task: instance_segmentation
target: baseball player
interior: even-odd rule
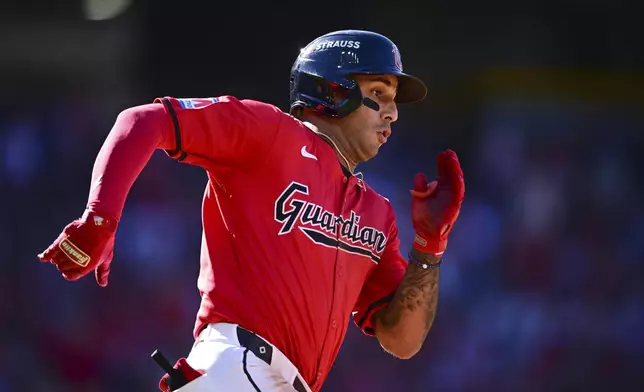
[[[93,170],[88,202],[82,216],[70,223],[50,246],[38,256],[41,261],[53,263],[66,280],[76,280],[94,271],[99,286],[107,286],[117,229],[128,191],[156,149],[163,149],[171,159],[204,168],[208,176],[202,207],[203,232],[198,287],[202,297],[194,329],[195,343],[186,358],[181,358],[159,383],[162,391],[201,392],[226,391],[319,391],[334,362],[351,319],[366,335],[375,336],[382,348],[395,357],[407,359],[418,353],[433,321],[437,305],[439,266],[464,196],[464,179],[456,154],[448,149],[437,157],[437,180],[429,182],[423,174],[416,174],[411,192],[411,214],[416,237],[402,255],[394,211],[388,200],[373,190],[355,171],[356,165],[373,158],[392,135],[391,125],[398,119],[397,104],[422,100],[428,92],[422,80],[404,73],[398,48],[390,39],[375,32],[347,30],[333,32],[315,39],[299,53],[290,73],[290,113],[285,113],[271,104],[228,96],[196,99],[156,98],[153,103],[129,108],[120,113],[97,157]]]

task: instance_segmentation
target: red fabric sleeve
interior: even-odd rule
[[[396,291],[403,279],[407,268],[407,262],[401,254],[399,248],[400,242],[397,228],[394,224],[388,243],[378,264],[373,270],[364,284],[353,312],[353,318],[355,323],[366,335],[371,336],[375,335],[375,327],[372,323],[372,317],[378,311],[386,307],[393,298]]]
[[[120,113],[96,158],[92,174],[91,187],[87,205],[88,209],[120,219],[127,195],[134,182],[157,148],[170,148],[173,144],[173,135],[170,129],[166,127],[165,114],[161,105],[149,104],[127,109]]]
[[[216,98],[192,99],[158,98],[151,104],[129,108],[119,114],[95,161],[87,207],[88,209],[120,219],[127,195],[139,175],[157,148],[163,149],[171,158],[210,168],[220,166],[248,169],[261,163],[272,147],[278,130],[282,112],[274,106],[251,100],[239,100],[230,96]]]
[[[179,99],[170,97],[158,98],[154,102],[162,103],[167,115],[167,126],[174,132],[174,142],[172,148],[165,151],[170,157],[187,163],[206,167],[210,170],[216,170],[220,167],[228,169],[233,168],[244,170],[251,170],[262,163],[272,148],[276,138],[283,112],[275,106],[252,100],[240,100],[231,96],[221,96],[214,98],[191,98]]]

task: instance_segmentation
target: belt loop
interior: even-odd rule
[[[236,329],[239,345],[245,348],[270,366],[271,365],[274,351],[274,347],[268,342],[258,335],[238,325]],[[307,392],[304,382],[296,368],[296,374],[292,385],[297,392]]]
[[[240,345],[248,349],[260,359],[270,365],[272,364],[273,346],[263,339],[254,333],[239,326],[237,328],[237,335]]]

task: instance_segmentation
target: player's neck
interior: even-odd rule
[[[351,173],[354,173],[357,163],[351,159],[351,155],[343,147],[346,143],[342,143],[342,138],[337,136],[341,133],[333,131],[334,127],[327,124],[318,122],[317,124],[307,118],[303,121],[313,126],[312,130],[333,148],[340,163],[344,167]]]
[[[347,151],[342,149],[343,144],[339,138],[335,137],[333,133],[327,133],[319,131],[318,134],[321,138],[331,145],[335,152],[341,165],[345,167],[350,173],[354,173],[357,163],[353,161]]]

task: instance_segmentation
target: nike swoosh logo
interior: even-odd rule
[[[317,158],[316,156],[312,154],[307,151],[306,150],[306,146],[303,146],[301,150],[301,154],[303,157],[312,159],[317,160]]]

